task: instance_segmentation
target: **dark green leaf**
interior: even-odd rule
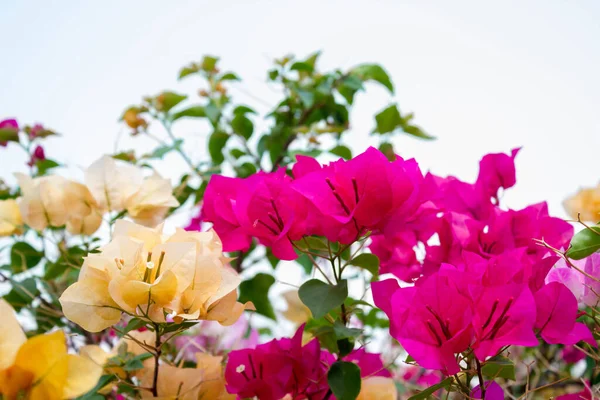
[[[293,70],[301,72],[313,73],[314,67],[308,63],[300,61],[293,63],[289,70]]]
[[[362,329],[350,328],[346,327],[340,320],[336,320],[333,328],[336,335],[337,339],[356,338],[362,334]]]
[[[423,131],[420,127],[413,125],[408,125],[406,126],[402,126],[402,128],[404,132],[416,137],[427,140],[434,140],[435,138],[436,137],[430,135]]]
[[[13,273],[19,273],[36,266],[40,262],[44,255],[44,253],[37,250],[27,243],[25,242],[16,242],[12,247],[10,252],[11,266]]]
[[[570,246],[566,254],[568,257],[577,260],[582,259],[594,253],[600,249],[600,224],[595,226],[591,226],[582,230],[573,236]]]
[[[316,318],[321,318],[333,309],[341,305],[348,296],[347,280],[340,281],[338,285],[331,285],[316,279],[311,279],[302,285],[299,290],[299,296],[302,301],[311,311],[315,319]]]
[[[181,69],[179,73],[178,78],[181,79],[187,76],[198,72],[199,70],[199,66],[194,64],[189,66],[188,66]]]
[[[308,275],[311,273],[313,266],[312,262],[307,254],[302,253],[299,256],[296,260],[296,262],[302,266],[306,275]]]
[[[104,400],[105,398],[104,396],[97,394],[100,390],[109,384],[117,379],[116,375],[113,374],[109,375],[103,375],[99,380],[95,387],[87,393],[83,395],[76,398],[75,400]]]
[[[373,276],[373,279],[377,279],[379,275],[379,267],[380,263],[379,259],[376,255],[369,253],[364,253],[359,255],[350,261],[349,264],[368,270]]]
[[[239,301],[242,302],[252,301],[256,309],[256,312],[276,321],[276,316],[270,301],[269,302],[268,293],[270,288],[276,280],[273,276],[263,273],[259,273],[252,278],[241,283],[240,286],[240,294]]]
[[[330,367],[328,374],[328,384],[333,393],[338,400],[353,400],[357,398],[361,389],[361,375],[360,368],[355,364],[351,362],[337,361]]]
[[[0,142],[7,142],[11,141],[15,142],[19,142],[19,139],[18,130],[11,128],[0,128]]]
[[[214,72],[217,63],[219,59],[218,57],[210,56],[209,57],[208,55],[203,58],[201,66],[202,69],[207,72]]]
[[[247,118],[244,114],[238,114],[231,120],[231,125],[234,132],[246,139],[250,138],[254,130],[254,126],[251,120]]]
[[[344,357],[349,354],[354,350],[354,345],[355,343],[353,339],[349,338],[345,338],[341,339],[337,340],[338,353],[339,357]]]
[[[191,106],[178,112],[173,114],[170,118],[174,121],[185,117],[197,118],[201,118],[206,117],[205,107],[198,105],[194,105],[196,106]]]
[[[256,111],[249,107],[243,105],[239,105],[233,110],[233,114],[236,115],[255,114],[257,114]]]
[[[9,303],[17,312],[22,308],[28,306],[40,293],[36,283],[35,278],[29,278],[22,281],[12,281],[12,285],[13,287],[11,291],[2,298]]]
[[[485,376],[493,378],[499,377],[511,380],[515,380],[515,366],[513,362],[509,359],[503,356],[499,355],[487,360],[482,368],[482,372]]]
[[[59,167],[61,165],[60,164],[53,160],[49,159],[42,159],[44,160],[40,160],[36,161],[36,166],[38,171],[38,175],[45,175],[47,171],[53,168]]]
[[[138,330],[146,325],[146,322],[140,319],[136,318],[132,318],[121,332],[124,334],[129,332],[133,330]]]
[[[336,155],[345,159],[348,160],[352,158],[352,154],[351,150],[347,147],[342,145],[339,145],[328,151],[332,154]]]
[[[394,88],[392,83],[387,73],[380,65],[374,64],[363,64],[356,67],[352,70],[352,73],[358,75],[363,81],[371,80],[375,81],[379,83],[385,87],[392,93],[394,92]]]
[[[243,178],[245,178],[254,174],[257,172],[256,167],[251,163],[247,162],[235,168],[238,177]]]
[[[450,387],[454,379],[453,377],[449,377],[441,382],[426,389],[411,397],[407,400],[420,400],[429,399],[431,395],[432,395],[439,390],[446,389]]]
[[[376,122],[376,127],[373,133],[378,133],[382,134],[394,131],[402,122],[402,119],[400,113],[396,104],[393,104],[388,107],[379,113],[375,116]]]
[[[232,156],[236,159],[238,159],[243,156],[247,154],[246,153],[240,149],[234,148],[235,149],[231,149],[230,152],[231,156]]]
[[[228,81],[226,80],[233,81],[239,81],[240,79],[235,73],[229,72],[227,73],[226,73],[219,79],[222,81]]]
[[[224,132],[216,131],[210,135],[208,143],[208,147],[211,158],[214,164],[219,165],[224,161],[223,150],[230,136]]]
[[[270,80],[274,81],[279,75],[279,74],[278,70],[274,69],[268,72],[268,76]]]

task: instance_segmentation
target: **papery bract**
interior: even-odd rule
[[[488,381],[483,383],[486,390],[485,393],[485,400],[505,400],[504,391],[501,386],[497,383],[493,381]],[[478,385],[471,391],[471,397],[474,399],[482,399],[482,393],[480,385]]]
[[[13,234],[17,234],[22,232],[22,228],[23,222],[20,209],[18,204],[16,200],[12,199],[8,199],[4,200],[0,200],[0,237],[5,236],[9,236]]]

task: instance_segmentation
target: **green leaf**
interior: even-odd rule
[[[371,80],[375,81],[379,83],[388,89],[390,93],[394,93],[394,88],[392,83],[388,74],[380,65],[376,64],[363,64],[354,68],[351,72],[357,75],[364,81]]]
[[[362,333],[362,329],[350,328],[346,327],[341,321],[337,320],[336,319],[333,329],[336,335],[337,339],[354,338],[359,337]]]
[[[566,254],[568,257],[577,260],[582,259],[594,253],[600,249],[600,224],[595,226],[591,226],[582,230],[573,236],[570,246]]]
[[[300,248],[305,248],[308,250],[327,251],[328,249],[327,242],[323,238],[312,236],[308,236],[297,242]]]
[[[306,275],[308,275],[311,273],[313,266],[312,262],[307,254],[302,253],[299,256],[296,260],[296,262],[302,266]]]
[[[380,263],[379,259],[376,255],[369,253],[363,253],[354,258],[355,259],[350,260],[349,264],[368,270],[373,276],[373,279],[377,279],[379,275],[379,269]]]
[[[355,364],[351,362],[337,361],[330,367],[327,378],[329,386],[335,396],[339,400],[353,400],[357,398],[361,389],[361,381],[360,368]]]
[[[195,64],[192,64],[192,65],[182,68],[179,73],[178,78],[179,79],[181,79],[187,76],[198,72],[199,70],[199,66]]]
[[[99,380],[95,387],[87,393],[83,395],[76,398],[75,400],[101,400],[105,399],[105,397],[96,393],[109,384],[117,379],[116,375],[112,374],[109,375],[103,375]]]
[[[353,339],[349,338],[345,338],[337,340],[338,353],[339,357],[344,357],[349,354],[354,350],[354,347],[355,343]]]
[[[405,125],[407,126],[402,126],[403,131],[406,133],[419,138],[427,140],[434,140],[435,138],[436,137],[430,135],[423,131],[420,127],[413,125]]]
[[[205,107],[198,105],[194,105],[196,106],[191,106],[176,113],[171,116],[171,120],[175,121],[181,118],[187,117],[194,118],[201,118],[206,117]]]
[[[234,148],[230,150],[230,155],[236,159],[238,159],[243,156],[246,155],[246,152],[245,152],[240,149]]]
[[[509,359],[503,356],[499,355],[487,360],[483,366],[482,371],[483,375],[488,377],[495,378],[499,377],[511,380],[515,380],[515,366],[513,362]]]
[[[150,154],[146,156],[146,158],[161,159],[167,154],[172,151],[177,149],[180,148],[183,143],[183,139],[177,139],[174,143],[173,145],[162,146],[158,147]]]
[[[11,141],[15,142],[19,142],[19,139],[18,130],[11,128],[0,128],[0,142],[7,142]]]
[[[11,291],[2,298],[9,303],[17,312],[22,308],[27,306],[31,303],[33,299],[37,297],[40,293],[36,283],[35,278],[29,278],[22,281],[12,281],[12,285],[13,287]]]
[[[268,72],[268,76],[271,81],[272,81],[276,80],[279,75],[279,74],[278,70],[274,69]]]
[[[431,395],[432,395],[436,392],[441,389],[445,389],[449,388],[454,380],[452,376],[443,381],[424,390],[415,395],[410,397],[408,400],[418,400],[429,399]]]
[[[213,125],[214,127],[217,124],[221,115],[221,111],[213,101],[211,101],[206,105],[205,109],[205,113],[208,118]]]
[[[295,70],[295,71],[311,73],[314,71],[314,66],[313,66],[306,62],[300,61],[293,63],[291,67],[290,66],[290,70]]]
[[[392,161],[396,160],[396,157],[393,146],[391,143],[385,142],[380,144],[379,149],[388,159],[388,160]]]
[[[11,266],[13,273],[19,273],[34,267],[40,262],[44,255],[44,253],[37,250],[27,243],[25,242],[17,242],[12,247],[10,252]]]
[[[207,72],[214,72],[217,63],[219,59],[218,57],[210,56],[208,55],[203,58],[201,65],[201,69]]]
[[[315,94],[313,92],[301,89],[300,88],[297,92],[297,93],[304,106],[308,108],[313,106],[315,98]]]
[[[233,111],[233,114],[236,115],[255,114],[257,114],[257,112],[253,109],[247,106],[242,105],[238,105]]]
[[[299,290],[299,296],[302,301],[311,311],[315,319],[316,318],[320,318],[336,307],[340,306],[348,296],[347,280],[340,281],[337,285],[331,285],[316,279],[311,279],[302,285]]]
[[[136,160],[135,154],[134,150],[130,150],[128,151],[123,151],[115,154],[111,156],[113,159],[124,161],[126,162],[135,164]]]
[[[342,145],[338,145],[329,151],[330,153],[338,156],[343,158],[344,159],[348,160],[352,158],[352,154],[351,150],[347,147]]]
[[[382,134],[394,131],[402,122],[402,118],[396,104],[393,104],[388,107],[379,113],[375,116],[376,122],[376,127],[373,133],[378,133]]]
[[[238,114],[231,120],[231,125],[234,132],[239,135],[246,139],[250,138],[254,130],[254,126],[251,120],[247,118],[244,114]]]
[[[210,135],[208,142],[208,149],[212,160],[215,165],[220,165],[224,160],[223,150],[230,136],[224,132],[216,131]]]
[[[53,168],[59,167],[61,165],[60,164],[53,160],[49,159],[44,159],[42,160],[38,160],[35,165],[36,165],[38,173],[38,175],[45,175],[47,171],[48,171]]]
[[[160,111],[167,112],[175,106],[186,99],[188,96],[179,94],[169,91],[165,91],[156,96],[155,100],[156,104],[156,108]]]
[[[133,330],[138,330],[146,325],[146,322],[140,319],[136,318],[132,318],[125,327],[120,333],[125,334]]]
[[[269,290],[275,281],[274,277],[268,274],[263,273],[259,273],[252,278],[241,283],[240,286],[240,294],[239,301],[243,303],[248,301],[252,301],[256,309],[256,312],[273,320],[276,320],[275,313],[268,297]]]
[[[220,81],[239,81],[240,79],[236,74],[231,72],[228,72],[221,76]]]
[[[254,174],[257,172],[256,167],[251,163],[247,162],[235,168],[238,177],[243,178],[245,178]]]

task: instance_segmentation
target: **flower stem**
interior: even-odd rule
[[[154,326],[156,337],[155,343],[154,364],[154,371],[152,388],[151,390],[154,397],[158,397],[158,383],[159,363],[160,357],[162,353],[162,348],[161,337],[159,329],[159,325],[155,323]]]
[[[479,361],[475,355],[474,359],[476,363],[477,368],[477,372],[479,380],[479,386],[481,394],[481,399],[484,400],[486,391],[485,384],[483,378],[481,365]]]

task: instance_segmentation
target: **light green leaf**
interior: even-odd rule
[[[201,118],[206,117],[205,107],[198,105],[194,105],[196,106],[191,106],[176,113],[171,116],[171,120],[175,121],[181,118],[187,117],[196,118]]]
[[[600,249],[600,224],[595,226],[591,226],[582,230],[573,236],[568,250],[566,254],[569,258],[576,260],[582,259],[594,253]]]
[[[499,377],[511,380],[515,380],[515,366],[513,362],[509,359],[503,356],[499,355],[485,361],[485,363],[482,368],[482,372],[485,376],[493,378],[493,379]]]
[[[387,72],[380,65],[376,64],[363,64],[356,67],[352,70],[352,73],[357,75],[364,81],[371,80],[375,81],[379,83],[385,87],[392,93],[394,92],[394,88],[390,78]]]
[[[378,133],[382,134],[394,131],[402,122],[402,119],[400,113],[396,104],[392,104],[382,111],[375,116],[376,122],[376,127],[373,133]]]
[[[379,275],[379,269],[380,263],[379,259],[376,255],[369,253],[363,253],[354,258],[355,259],[350,260],[349,264],[368,270],[373,276],[373,279],[377,279]]]
[[[352,158],[352,154],[351,150],[347,147],[342,145],[338,145],[330,150],[329,152],[342,158],[348,160]]]

